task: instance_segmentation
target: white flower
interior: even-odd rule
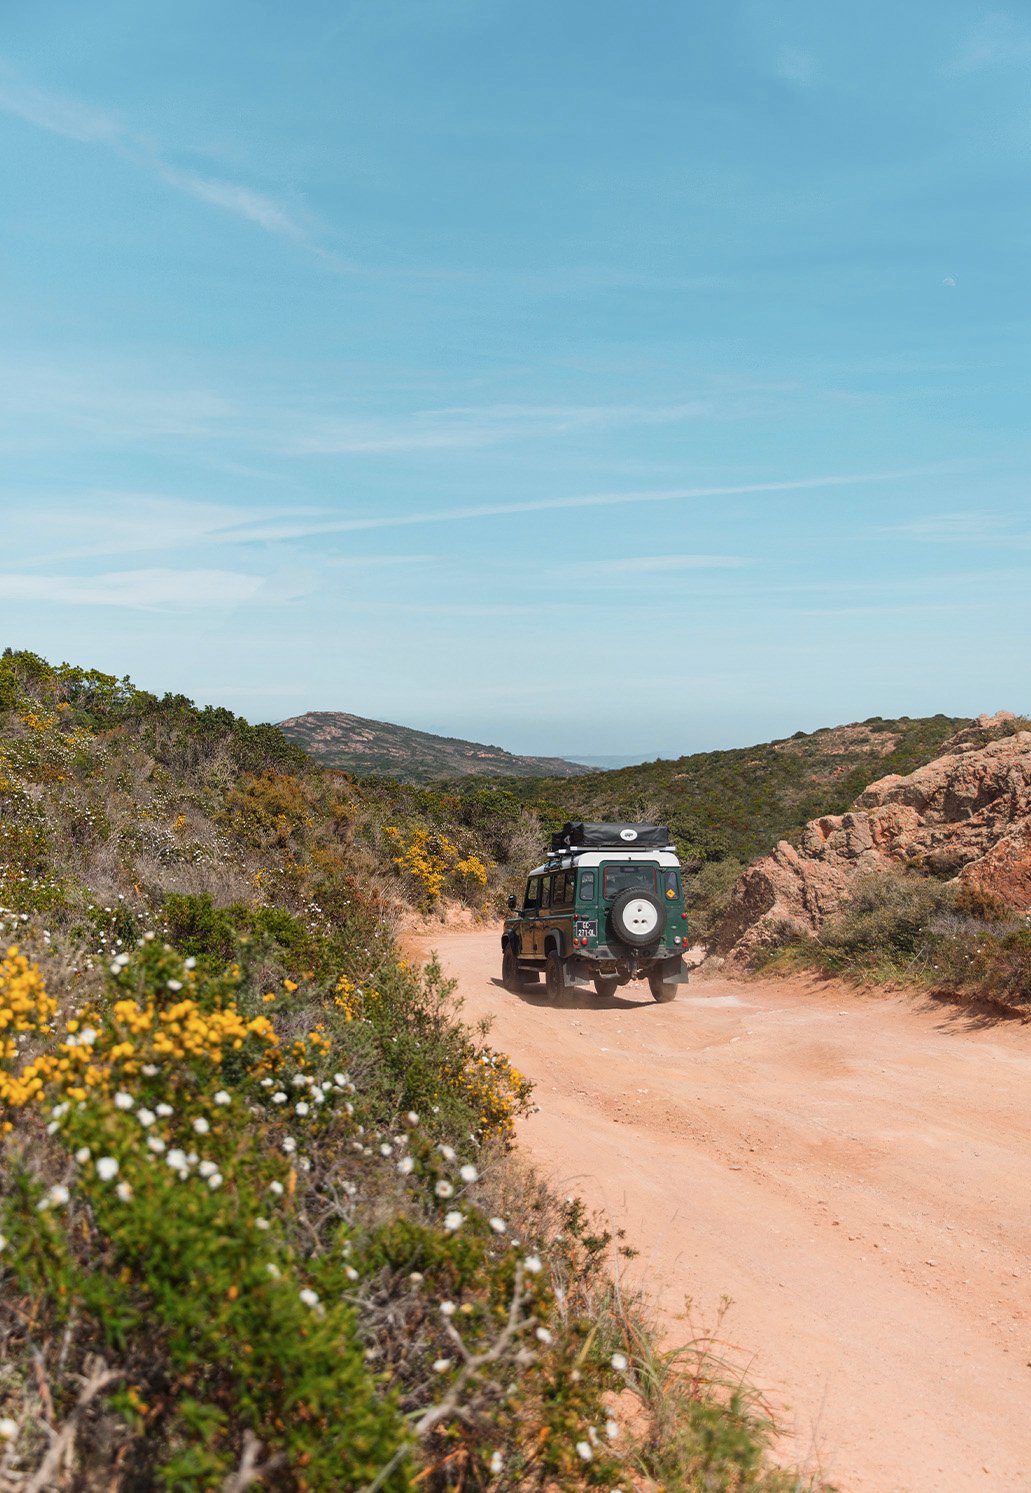
[[[144,1128],[149,1128],[155,1121],[156,1117],[154,1112],[145,1107],[141,1107],[137,1112],[137,1118]]]
[[[282,1146],[283,1151],[289,1154],[296,1150],[296,1142],[292,1137],[288,1136],[283,1139]]]
[[[451,1146],[442,1143],[438,1148],[445,1160],[449,1162],[454,1162],[457,1154]]]
[[[307,1102],[302,1101],[295,1104],[295,1113],[300,1116],[306,1116],[309,1112],[309,1106]]]
[[[439,1310],[442,1315],[449,1318],[454,1315],[457,1309],[454,1303],[450,1301],[440,1303]]]
[[[444,1199],[450,1198],[453,1195],[454,1189],[451,1183],[445,1180],[439,1180],[436,1184],[434,1189],[437,1197]]]
[[[504,1459],[502,1454],[499,1450],[495,1450],[492,1454],[489,1464],[489,1471],[495,1475],[500,1474],[504,1466]]]
[[[406,1122],[411,1126],[417,1126],[419,1122],[419,1115],[414,1111],[408,1111],[405,1116]]]
[[[393,1148],[391,1144],[384,1142],[379,1147],[380,1154],[386,1157],[390,1156],[392,1154]]]
[[[49,1135],[54,1135],[60,1128],[60,1122],[55,1120],[49,1122],[46,1127],[46,1133]]]
[[[280,1090],[272,1095],[273,1102],[277,1104],[284,1104],[287,1100],[287,1094],[281,1090]]]
[[[79,1042],[84,1045],[91,1046],[95,1043],[98,1035],[96,1030],[90,1026],[85,1026],[79,1034]]]
[[[214,1103],[221,1106],[228,1106],[231,1102],[231,1097],[228,1092],[223,1089],[218,1091],[214,1096]]]
[[[269,1190],[277,1196],[282,1196],[284,1192],[283,1184],[274,1180],[269,1185]]]
[[[115,1191],[118,1198],[124,1203],[131,1200],[133,1193],[131,1185],[127,1181],[122,1181],[117,1184]]]
[[[12,1441],[17,1438],[19,1431],[19,1427],[16,1421],[8,1417],[0,1418],[0,1440]]]
[[[593,1449],[588,1441],[580,1441],[576,1443],[576,1451],[579,1457],[585,1462],[593,1459]]]
[[[540,1273],[542,1266],[539,1257],[535,1255],[529,1255],[523,1262],[525,1271],[532,1274]]]
[[[142,1066],[141,1071],[145,1076],[150,1077],[156,1076],[159,1071],[158,1065],[149,1063]]]
[[[207,1182],[210,1189],[215,1190],[219,1188],[223,1182],[223,1177],[217,1170],[208,1177]]]
[[[167,1118],[173,1115],[174,1111],[172,1106],[163,1102],[155,1106],[157,1115]]]
[[[451,1367],[451,1359],[442,1357],[434,1361],[432,1366],[434,1373],[443,1374]]]
[[[447,1231],[452,1232],[457,1231],[462,1225],[464,1221],[464,1215],[459,1211],[455,1210],[448,1213],[444,1220],[444,1226]]]
[[[259,1217],[254,1219],[254,1224],[256,1228],[262,1231],[267,1231],[270,1227],[269,1220]]]
[[[553,1341],[551,1332],[545,1327],[537,1327],[535,1334],[536,1338],[541,1342],[545,1344],[549,1344]]]
[[[202,1116],[197,1116],[192,1123],[192,1127],[197,1134],[207,1134],[210,1129],[210,1125],[207,1119]]]
[[[186,1171],[188,1166],[186,1154],[181,1148],[174,1148],[166,1154],[166,1163],[173,1169],[179,1171]]]
[[[470,1164],[466,1164],[461,1167],[459,1174],[463,1182],[471,1184],[477,1181],[479,1176],[476,1167]]]
[[[605,1429],[608,1440],[616,1440],[619,1434],[619,1426],[615,1420],[609,1419],[606,1423]]]
[[[500,1235],[506,1233],[507,1225],[505,1220],[496,1216],[489,1220],[490,1227],[494,1233]]]
[[[209,1160],[199,1162],[198,1171],[201,1177],[208,1178],[216,1174],[218,1170],[217,1164]]]
[[[114,1097],[114,1102],[117,1108],[124,1111],[132,1108],[134,1101],[132,1095],[125,1091],[118,1091]]]
[[[147,1136],[147,1145],[150,1150],[157,1154],[166,1150],[166,1143],[161,1137],[154,1135]]]
[[[174,979],[169,979],[167,982],[167,988],[172,991],[176,992],[182,989],[182,982]]]
[[[267,1264],[266,1269],[267,1273],[275,1279],[279,1279],[281,1274],[278,1266],[274,1263],[271,1262]]]
[[[302,1072],[298,1072],[292,1076],[291,1083],[295,1086],[301,1087],[306,1086],[311,1082],[310,1077]]]
[[[619,1372],[625,1372],[628,1365],[628,1359],[621,1353],[617,1352],[612,1354],[610,1361],[612,1368]]]
[[[271,1077],[267,1076],[260,1081],[262,1087],[269,1088],[273,1087],[274,1081]]]
[[[65,1205],[69,1200],[70,1194],[68,1188],[60,1183],[50,1188],[46,1196],[39,1205],[40,1210],[44,1209],[49,1206],[59,1207]]]
[[[347,1278],[352,1282],[359,1279],[359,1272],[352,1266],[349,1265],[345,1267],[344,1272]]]
[[[108,1155],[99,1159],[96,1164],[97,1174],[101,1180],[106,1182],[113,1180],[119,1171],[119,1163],[117,1159]]]
[[[423,1273],[416,1271],[409,1274],[408,1279],[411,1284],[418,1285],[422,1283],[424,1279]]]
[[[413,1171],[415,1164],[414,1160],[411,1156],[406,1156],[399,1161],[397,1165],[399,1171],[404,1175],[408,1175]]]
[[[319,1296],[312,1288],[303,1288],[299,1293],[301,1301],[306,1305],[312,1308],[316,1307],[319,1303]]]
[[[193,969],[196,965],[196,958],[193,956],[189,956],[184,961],[184,967],[187,969]]]

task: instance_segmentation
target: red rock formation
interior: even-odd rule
[[[744,958],[772,939],[784,925],[799,934],[812,934],[846,901],[857,876],[907,867],[970,882],[1021,911],[1031,910],[1031,730],[1013,733],[1011,713],[981,717],[949,742],[941,756],[908,776],[890,775],[870,785],[845,815],[827,816],[808,824],[796,847],[785,841],[742,874],[714,944],[714,951]]]

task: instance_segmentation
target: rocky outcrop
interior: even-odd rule
[[[846,814],[821,818],[808,823],[797,846],[781,840],[774,852],[751,865],[735,886],[731,905],[714,942],[713,952],[744,959],[788,930],[810,936],[846,901],[858,876],[910,867],[940,877],[966,880],[1020,911],[1031,911],[1031,731],[1015,731],[1013,715],[983,716],[948,742],[941,756],[907,776],[891,775],[869,785]]]

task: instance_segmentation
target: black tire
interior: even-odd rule
[[[503,950],[502,969],[502,983],[505,989],[512,993],[517,993],[521,990],[522,980],[516,960],[514,951],[510,944]]]
[[[617,976],[606,976],[596,975],[593,979],[594,987],[598,996],[607,999],[613,997],[617,991],[619,982]]]
[[[649,987],[652,995],[656,1002],[665,1003],[673,1000],[676,996],[678,989],[678,983],[670,981],[664,981],[661,971],[651,971],[648,976]]]
[[[546,989],[549,999],[553,1001],[561,1001],[566,989],[564,964],[560,956],[555,951],[551,951],[547,954],[545,975]]]
[[[630,947],[641,948],[656,944],[661,937],[666,925],[667,915],[665,906],[656,895],[644,889],[631,888],[618,895],[612,905],[610,916],[613,930],[618,940]],[[651,909],[654,915],[649,915],[647,909]]]

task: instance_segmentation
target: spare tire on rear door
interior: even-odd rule
[[[644,889],[631,888],[618,895],[614,901],[610,913],[613,931],[617,938],[628,946],[641,948],[654,944],[660,939],[666,925],[666,909],[654,894]]]

